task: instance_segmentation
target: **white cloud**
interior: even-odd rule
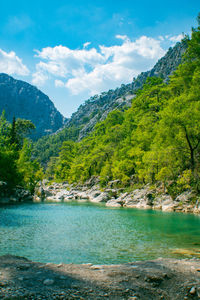
[[[160,39],[158,40],[164,41],[164,37],[161,35],[157,37]]]
[[[128,40],[129,39],[127,35],[116,35],[115,37],[118,39],[124,40]]]
[[[108,47],[100,45],[98,49],[92,48],[86,50],[87,42],[82,50],[73,50],[63,46],[49,47],[44,48],[40,51],[36,50],[37,54],[35,56],[41,60],[36,66],[36,71],[33,75],[33,83],[37,84],[37,82],[43,85],[48,78],[53,78],[56,87],[63,87],[63,85],[70,90],[72,94],[78,94],[83,92],[87,92],[91,95],[101,92],[108,89],[117,87],[123,83],[127,83],[131,81],[133,77],[137,76],[140,72],[151,68],[157,61],[161,57],[166,53],[162,48],[160,39],[154,39],[149,37],[143,36],[132,42],[127,36],[118,35],[115,37],[122,40],[122,44]]]
[[[180,34],[178,35],[174,35],[176,36],[169,37],[169,40],[173,42],[179,42],[184,38],[184,34]]]
[[[29,74],[29,71],[27,67],[23,64],[21,59],[18,57],[14,51],[8,52],[8,53],[0,49],[0,72],[6,73],[10,75],[14,75],[13,74],[25,76]]]
[[[83,44],[83,48],[87,48],[91,43],[92,42],[87,42]]]
[[[57,80],[56,78],[55,82],[55,86],[58,87],[64,87],[65,85],[63,81],[61,80]]]
[[[47,80],[49,79],[48,75],[43,72],[39,70],[35,72],[32,76],[32,83],[35,85],[40,87],[44,85]]]

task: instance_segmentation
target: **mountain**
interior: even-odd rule
[[[77,111],[72,114],[71,118],[66,121],[65,127],[54,134],[40,138],[36,144],[35,142],[33,155],[41,161],[45,165],[50,158],[58,155],[60,148],[64,140],[80,140],[89,134],[94,128],[97,122],[104,120],[109,113],[115,109],[124,110],[131,105],[131,100],[134,98],[136,91],[142,87],[148,77],[162,77],[165,82],[182,61],[182,56],[187,47],[187,42],[184,40],[176,44],[173,48],[169,48],[165,56],[161,58],[151,70],[146,72],[142,72],[138,77],[133,79],[132,83],[120,85],[122,86],[114,90],[110,90],[99,95],[92,97],[79,107]]]
[[[173,48],[169,48],[165,56],[161,58],[151,70],[146,72],[142,72],[138,77],[133,79],[132,83],[128,84],[122,84],[120,88],[116,88],[115,90],[110,90],[99,95],[92,97],[79,107],[77,111],[71,117],[66,124],[67,128],[72,126],[81,127],[79,134],[79,140],[83,138],[89,134],[93,129],[96,123],[105,119],[109,112],[115,109],[123,110],[126,106],[131,106],[131,100],[134,96],[135,92],[142,87],[148,77],[154,77],[152,76],[160,77],[167,81],[169,77],[178,66],[181,62],[182,56],[185,51],[187,47],[187,43],[184,39],[182,42],[178,42]]]
[[[55,107],[49,97],[40,91],[40,90],[28,83],[20,80],[17,80],[7,74],[1,73],[0,76],[0,115],[4,109],[6,113],[6,118],[10,121],[12,121],[13,117],[27,119],[32,121],[36,127],[36,129],[31,136],[35,140],[45,135],[53,133],[63,126],[64,122],[64,118],[61,114]]]

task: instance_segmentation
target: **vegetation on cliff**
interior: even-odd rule
[[[105,186],[109,180],[119,179],[122,186],[138,183],[151,183],[162,182],[164,188],[173,195],[191,187],[199,192],[200,188],[199,184],[200,168],[199,160],[200,154],[200,92],[199,88],[200,82],[200,15],[198,21],[199,26],[192,30],[192,36],[184,39],[188,44],[183,62],[172,75],[168,84],[160,78],[147,78],[146,83],[133,99],[131,108],[125,111],[115,110],[110,113],[105,120],[97,124],[94,131],[80,142],[64,141],[58,158],[52,158],[47,169],[47,175],[53,175],[54,179],[72,182],[85,181],[93,175],[100,176],[101,184]]]
[[[182,42],[177,43],[174,47],[169,49],[165,55],[155,65],[152,69],[146,72],[142,72],[138,77],[133,79],[132,83],[128,84],[122,84],[121,87],[101,93],[101,95],[96,95],[85,101],[85,103],[80,106],[76,112],[72,114],[71,118],[67,120],[64,128],[55,134],[43,137],[33,144],[33,154],[44,166],[48,162],[51,156],[58,156],[59,150],[63,142],[67,140],[71,140],[75,141],[80,140],[89,135],[94,129],[97,123],[104,120],[110,112],[117,109],[123,111],[131,106],[131,100],[138,89],[142,88],[143,85],[148,77],[161,77],[164,81],[168,81],[169,75],[171,75],[181,62],[182,56],[187,47],[187,41],[183,40]]]

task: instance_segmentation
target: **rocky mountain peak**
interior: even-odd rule
[[[50,98],[34,86],[26,82],[19,80],[17,80],[7,74],[1,73],[0,76],[0,115],[4,109],[6,113],[6,118],[11,122],[13,117],[27,119],[32,121],[36,127],[35,132],[30,136],[34,139],[37,139],[42,136],[55,132],[64,125],[64,118],[61,114],[55,107],[53,103]]]

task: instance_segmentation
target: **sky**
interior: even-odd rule
[[[150,0],[128,0],[124,1],[114,0],[83,0],[39,0],[20,0],[16,1],[8,0],[0,2],[0,73],[5,73],[34,85],[50,97],[57,109],[66,117],[70,117],[72,113],[76,111],[79,105],[92,96],[128,83],[139,74],[152,68],[159,58],[165,54],[168,48],[180,41],[184,34],[190,34],[192,26],[197,26],[196,18],[200,9],[200,0],[170,0],[166,1]]]

